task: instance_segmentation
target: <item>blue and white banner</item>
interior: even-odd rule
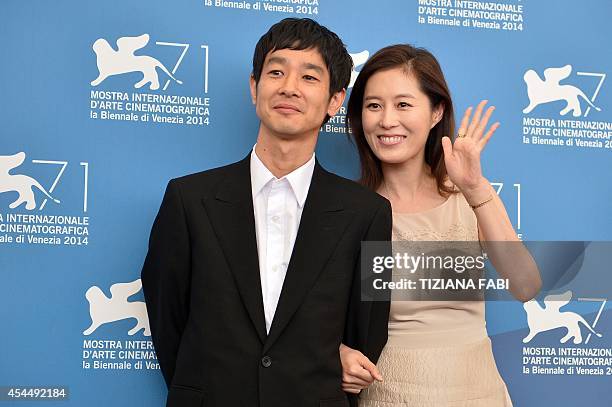
[[[36,401],[51,397],[50,405],[83,406],[163,406],[167,392],[155,356],[139,278],[151,226],[168,179],[233,162],[246,156],[256,140],[258,121],[250,99],[248,84],[254,45],[272,24],[286,17],[311,17],[341,35],[356,65],[351,84],[366,60],[377,50],[389,44],[408,43],[429,49],[439,59],[451,89],[457,115],[484,98],[497,107],[494,118],[502,123],[484,152],[484,172],[503,200],[522,240],[612,241],[612,80],[612,54],[610,50],[612,3],[608,0],[575,1],[491,0],[185,0],[172,2],[158,0],[84,1],[4,0],[0,5],[0,321],[0,387],[14,395],[0,400],[0,404],[38,405]],[[612,398],[612,314],[607,297],[575,297],[561,289],[555,294],[523,304],[515,301],[487,303],[487,328],[492,338],[497,365],[516,406],[611,406]],[[322,129],[316,153],[323,167],[353,179],[358,173],[358,157],[345,135],[345,107]]]

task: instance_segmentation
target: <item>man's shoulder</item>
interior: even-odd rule
[[[366,206],[378,208],[389,203],[384,197],[355,181],[330,172],[327,172],[330,181],[334,186],[334,190],[337,191],[337,196],[342,197],[344,202],[350,206],[362,207]]]
[[[240,167],[245,163],[242,161],[238,161],[230,164],[178,177],[170,180],[170,183],[175,185],[184,193],[194,192],[203,193],[212,190],[222,181],[229,182],[240,173]]]

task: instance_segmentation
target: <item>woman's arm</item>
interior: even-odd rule
[[[483,178],[482,185],[471,191],[464,192],[467,201],[473,208],[483,202],[490,201],[473,209],[478,222],[479,238],[491,262],[500,276],[509,280],[509,290],[514,297],[523,302],[528,301],[536,296],[540,289],[542,284],[538,268],[530,253],[519,239],[511,223],[503,203],[489,182]]]
[[[456,140],[453,144],[449,137],[444,137],[442,141],[445,162],[450,181],[459,188],[474,211],[479,225],[479,237],[490,259],[500,276],[509,280],[509,291],[519,300],[525,302],[536,296],[541,287],[541,278],[536,264],[529,252],[518,238],[512,226],[503,203],[481,172],[480,155],[488,141],[499,126],[498,122],[492,125],[486,133],[484,131],[495,108],[491,105],[483,116],[483,109],[487,102],[483,100],[478,105],[470,122],[472,107],[467,109],[461,122]]]

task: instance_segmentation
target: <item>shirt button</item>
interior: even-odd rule
[[[267,356],[264,356],[261,360],[262,366],[265,368],[267,368],[271,366],[272,362],[271,357]]]
[[[271,218],[273,222],[278,223],[280,219],[280,217],[276,215],[273,215],[275,216],[271,216],[273,217]]]
[[[279,270],[279,266],[273,266],[272,269],[273,272],[277,272]]]

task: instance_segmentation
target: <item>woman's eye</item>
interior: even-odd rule
[[[398,107],[401,108],[406,108],[411,107],[411,105],[405,102],[400,102],[399,104],[398,102]]]
[[[372,103],[367,104],[366,107],[368,109],[373,109],[371,110],[378,109],[381,107],[378,103],[377,103],[372,102]]]

